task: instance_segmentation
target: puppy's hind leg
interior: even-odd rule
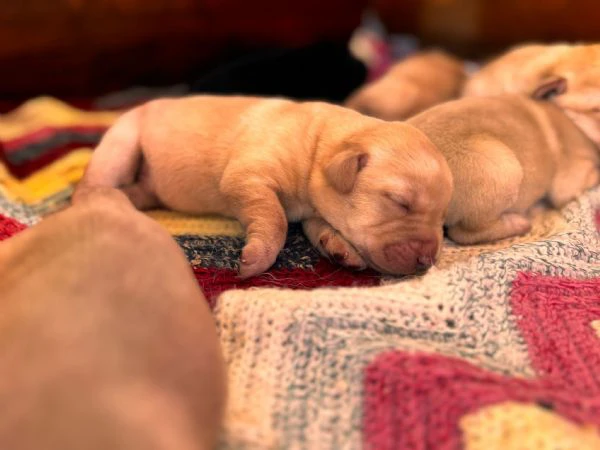
[[[349,268],[359,270],[366,268],[366,263],[353,246],[342,236],[327,222],[321,218],[315,217],[302,221],[303,231],[311,243],[326,257],[333,260],[342,265]]]
[[[573,159],[560,166],[557,174],[554,179],[548,196],[550,201],[554,207],[561,208],[581,194],[585,191],[599,184],[600,182],[600,168],[597,162],[587,159]]]
[[[468,245],[489,242],[527,233],[531,228],[531,221],[524,215],[519,213],[520,191],[524,175],[522,166],[510,148],[500,141],[492,139],[475,139],[468,143],[472,148],[470,152],[471,157],[463,163],[461,182],[455,184],[455,191],[451,206],[453,218],[448,227],[448,236],[457,243]]]
[[[140,108],[135,108],[121,115],[117,121],[105,134],[94,152],[91,160],[82,179],[79,183],[72,201],[77,201],[78,192],[87,187],[94,186],[100,186],[120,188],[134,183],[141,162],[142,156],[139,140],[139,122]]]
[[[468,245],[489,242],[511,237],[525,234],[531,230],[531,223],[528,218],[520,214],[507,212],[503,214],[496,220],[480,227],[476,229],[470,229],[460,224],[448,228],[448,236],[454,241],[460,244]]]

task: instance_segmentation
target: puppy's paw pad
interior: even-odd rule
[[[531,221],[527,218],[521,215],[517,214],[509,214],[511,213],[503,215],[502,219],[509,228],[511,230],[517,235],[525,234],[531,231],[532,226]]]
[[[332,260],[341,265],[352,269],[359,270],[366,268],[366,264],[352,245],[339,235],[334,233],[326,233],[321,236],[319,240],[323,254]]]
[[[270,255],[269,247],[256,241],[250,242],[243,248],[240,259],[239,274],[241,278],[248,278],[259,274],[267,270],[274,262],[277,255]]]

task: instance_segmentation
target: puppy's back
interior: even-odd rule
[[[548,122],[544,118],[544,112],[537,102],[520,95],[505,94],[496,96],[463,98],[435,106],[411,118],[407,122],[424,131],[440,148],[443,152],[448,153],[455,149],[461,148],[463,142],[476,136],[484,136],[488,138],[501,140],[511,147],[518,147],[525,141],[544,139],[544,131],[540,122]]]
[[[408,121],[426,134],[445,156],[454,176],[454,194],[447,223],[467,217],[476,222],[484,219],[486,214],[496,213],[509,206],[527,207],[542,197],[550,187],[559,159],[560,146],[550,118],[540,103],[523,96],[506,94],[494,97],[475,97],[465,98],[437,106],[418,115]]]
[[[361,88],[346,101],[346,106],[368,115],[388,120],[403,120],[436,104],[458,97],[467,75],[462,61],[442,51],[434,50],[418,53],[408,57],[391,67],[383,77]]]

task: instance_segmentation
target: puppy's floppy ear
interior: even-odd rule
[[[358,174],[366,165],[368,161],[368,155],[364,150],[356,149],[345,150],[335,155],[326,165],[324,169],[325,177],[334,189],[341,193],[346,194],[352,191]]]
[[[554,97],[562,94],[567,91],[567,80],[563,77],[555,76],[541,81],[540,85],[536,88],[532,95],[533,98],[539,100],[550,100]]]

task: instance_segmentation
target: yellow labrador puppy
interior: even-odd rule
[[[501,239],[525,233],[530,229],[529,211],[534,204],[546,197],[555,207],[560,207],[600,181],[600,155],[595,144],[556,106],[550,103],[535,101],[525,96],[505,94],[501,96],[480,98],[464,98],[434,107],[407,121],[428,135],[445,156],[452,170],[455,185],[452,199],[445,222],[450,238],[461,244],[473,244]]]
[[[242,251],[240,274],[244,278],[261,273],[271,266],[284,243],[288,221],[302,221],[311,241],[327,254],[338,253],[341,238],[330,230],[329,224],[352,243],[355,248],[346,248],[341,255],[348,265],[363,266],[363,260],[382,272],[407,274],[428,268],[439,254],[442,240],[442,225],[452,190],[452,177],[446,161],[427,137],[413,126],[367,117],[343,107],[317,102],[299,103],[287,100],[246,97],[195,96],[186,98],[155,100],[125,113],[106,134],[96,150],[80,186],[108,186],[121,188],[139,209],[159,206],[194,214],[215,213],[237,218],[246,229],[246,244]]]
[[[460,244],[478,244],[510,237],[528,232],[531,226],[528,215],[533,205],[545,198],[554,206],[560,207],[600,181],[600,155],[595,144],[553,103],[536,101],[525,96],[506,94],[500,96],[463,98],[436,106],[406,121],[423,131],[445,156],[453,174],[454,190],[445,221],[449,237]]]
[[[417,53],[395,64],[380,78],[366,85],[350,96],[345,102],[346,106],[368,115],[387,120],[403,120],[430,107],[448,100],[456,98],[460,95],[466,76],[465,66],[464,62],[442,51],[432,50]]]
[[[214,321],[185,257],[171,237],[157,224],[134,208],[123,194],[115,190],[100,189],[81,193],[77,204],[46,219],[39,224],[0,244],[0,372],[0,448],[15,450],[106,450],[207,450],[215,448],[219,436],[226,395],[226,375]]]

